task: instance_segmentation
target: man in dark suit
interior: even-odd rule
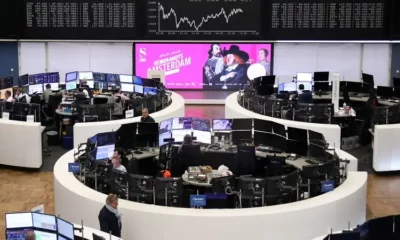
[[[299,87],[300,92],[297,101],[299,103],[303,103],[312,104],[313,102],[313,97],[311,92],[307,90],[306,92],[304,89],[304,85],[302,84],[300,84]]]
[[[216,85],[222,85],[222,89],[230,89],[232,88],[237,89],[241,86],[247,83],[248,79],[247,74],[248,65],[246,63],[249,59],[249,55],[245,52],[240,50],[238,46],[232,45],[228,51],[224,50],[223,55],[226,56],[226,66],[223,71],[219,74],[219,78],[215,79],[217,80]],[[241,59],[241,62],[238,62],[238,59]]]

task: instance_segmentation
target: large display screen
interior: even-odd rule
[[[156,43],[152,44],[135,44],[135,74],[141,76],[146,76],[148,70],[160,70],[165,72],[165,84],[168,89],[193,89],[216,90],[233,90],[241,88],[249,80],[247,76],[247,71],[250,65],[259,63],[265,68],[267,75],[272,75],[272,57],[273,49],[272,44],[267,43],[263,44],[238,43],[232,44],[208,44],[210,43],[198,44],[185,43],[179,44]]]

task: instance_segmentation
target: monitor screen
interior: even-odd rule
[[[142,78],[142,80],[143,86],[148,87],[156,87],[155,81],[152,79]]]
[[[58,240],[69,240],[65,238],[60,235],[58,235]]]
[[[264,67],[267,74],[272,76],[272,56],[273,52],[272,44],[266,43],[262,44],[242,43],[223,43],[219,44],[199,43],[137,43],[135,46],[135,74],[141,76],[147,76],[147,70],[154,70],[165,71],[165,84],[166,88],[171,89],[228,90],[239,89],[249,80],[247,74],[242,74],[238,75],[233,79],[227,80],[225,86],[222,81],[217,81],[216,84],[210,84],[218,77],[222,75],[226,75],[228,71],[224,65],[224,58],[222,55],[223,50],[236,49],[241,53],[240,55],[248,59],[241,59],[244,63],[248,60],[251,60],[252,64],[260,64]],[[234,69],[233,72],[238,72],[243,70],[247,72],[247,64],[240,64],[238,68]],[[206,67],[211,70],[206,74]],[[233,59],[229,53],[228,55],[229,59]],[[214,54],[207,54],[214,52]]]
[[[42,73],[40,74],[38,74],[30,75],[28,79],[29,79],[29,83],[30,85],[39,84],[43,84],[44,80],[44,74]]]
[[[6,230],[6,240],[25,240],[26,234],[32,230],[28,228],[29,229],[22,229],[14,230],[16,229],[10,230]]]
[[[160,122],[159,131],[160,132],[164,132],[172,130],[172,126],[173,120],[172,118],[170,119],[168,119],[164,121]]]
[[[59,83],[49,83],[51,87],[51,90],[55,91],[59,90]]]
[[[34,227],[51,231],[57,231],[56,218],[54,215],[49,215],[38,213],[32,213],[33,221],[33,225]]]
[[[49,73],[45,74],[44,84],[45,83],[59,83],[60,79],[59,77],[59,73],[57,72],[53,72],[55,73]]]
[[[286,82],[288,83],[283,83],[279,84],[278,88],[278,92],[286,91],[289,92],[293,92],[297,91],[297,86],[295,82]]]
[[[265,120],[258,119],[254,119],[254,130],[258,131],[267,132],[272,132],[272,122]]]
[[[92,89],[94,89],[94,80],[87,80],[86,83],[87,81],[87,86]],[[80,80],[80,84],[82,87],[82,80]]]
[[[301,82],[297,81],[297,89],[300,90],[299,87],[301,84],[304,86],[304,90],[312,91],[312,86],[311,81],[309,82]]]
[[[36,239],[39,240],[57,240],[57,234],[53,233],[51,233],[35,230],[34,232],[36,236]]]
[[[123,83],[133,83],[133,76],[131,75],[119,75],[120,82]]]
[[[130,83],[121,83],[121,91],[125,92],[129,92],[133,93],[134,91],[134,85]]]
[[[329,82],[324,82],[318,81],[320,82],[314,82],[314,91],[329,91],[330,89]]]
[[[306,81],[311,82],[312,80],[312,73],[297,73],[297,78],[296,76],[297,81]]]
[[[233,119],[232,128],[232,130],[252,130],[253,124],[253,119],[247,119],[243,118],[243,119],[238,118],[236,119],[237,118]]]
[[[43,93],[43,84],[37,84],[33,85],[29,85],[29,86],[28,90],[29,94],[34,94],[35,92],[38,93]]]
[[[314,79],[312,80],[317,81],[329,81],[329,72],[314,72]]]
[[[134,89],[135,93],[143,94],[144,92],[144,87],[142,85],[138,85],[134,84]]]
[[[6,227],[7,229],[18,228],[28,228],[33,227],[32,213],[6,213],[5,219],[6,223]]]
[[[377,89],[377,95],[381,97],[384,97],[389,98],[393,96],[393,89],[392,87],[388,87],[378,86]]]
[[[232,129],[232,119],[213,119],[213,130],[216,131],[231,131]]]
[[[157,95],[157,90],[156,88],[148,87],[144,87],[144,94],[151,95]]]
[[[192,125],[193,125],[193,129],[196,130],[206,131],[210,131],[211,127],[210,123],[210,119],[193,118]]]
[[[74,90],[76,89],[77,85],[75,81],[70,81],[72,82],[67,82],[66,85],[66,89],[67,91]]]
[[[71,73],[67,73],[65,78],[65,82],[67,83],[69,82],[78,80],[78,72],[69,72]]]
[[[196,141],[199,142],[207,144],[211,144],[211,132],[207,131],[205,131],[193,130],[193,137],[195,137],[197,138]]]
[[[93,78],[95,82],[106,82],[106,74],[104,73],[93,73]]]
[[[84,79],[88,80],[92,80],[94,79],[93,74],[93,72],[79,72],[79,80],[83,80]]]
[[[119,76],[118,74],[106,74],[106,79],[108,83],[108,86],[115,86],[120,85],[120,81]]]
[[[70,223],[63,220],[59,218],[57,218],[58,232],[60,234],[70,239],[74,239],[74,233],[73,224]]]
[[[137,76],[133,76],[133,83],[139,85],[143,85],[143,83],[142,78]]]
[[[362,83],[360,82],[355,82],[347,81],[347,86],[348,92],[361,92],[362,90]]]
[[[165,131],[167,132],[160,133],[159,136],[159,146],[162,146],[168,144],[167,142],[164,142],[164,138],[165,139],[171,138],[171,131]]]
[[[192,118],[183,117],[181,118],[173,118],[172,127],[172,129],[190,129],[192,128],[191,123],[192,125]]]
[[[113,156],[115,148],[115,146],[113,143],[112,145],[108,145],[100,146],[97,147],[96,156],[96,160],[101,160],[108,159]]]
[[[174,141],[177,142],[183,142],[184,138],[186,135],[190,135],[191,137],[191,129],[174,129],[176,130],[172,130],[172,138],[174,138]]]
[[[27,74],[25,75],[23,75],[18,78],[18,84],[19,86],[23,86],[28,85],[28,81],[29,75]]]

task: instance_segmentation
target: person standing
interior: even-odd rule
[[[118,210],[118,198],[119,197],[114,194],[109,194],[106,199],[106,205],[101,209],[98,217],[100,225],[100,230],[104,232],[110,233],[111,231],[111,234],[117,237],[121,237],[121,232],[122,226],[121,219],[121,215]]]

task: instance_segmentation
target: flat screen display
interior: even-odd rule
[[[272,74],[272,44],[217,44],[211,44],[207,43],[201,44],[195,44],[185,43],[181,44],[173,43],[169,44],[163,43],[156,43],[152,44],[135,44],[135,74],[141,76],[146,76],[148,70],[160,70],[165,72],[165,87],[171,89],[192,89],[221,90],[238,89],[248,82],[247,70],[251,64],[259,63],[265,68],[267,75]]]
[[[33,85],[29,85],[28,90],[29,94],[34,94],[35,92],[39,94],[39,93],[43,93],[43,84],[37,84]]]
[[[167,132],[160,133],[159,136],[159,146],[162,146],[168,144],[167,142],[164,142],[164,138],[165,139],[171,138],[171,131],[165,131]]]
[[[157,89],[155,88],[148,87],[144,87],[144,91],[143,89],[144,94],[149,95],[157,95]]]
[[[25,240],[26,234],[32,230],[28,228],[29,229],[22,229],[14,230],[16,229],[10,230],[6,230],[6,240]]]
[[[66,83],[69,82],[78,80],[78,72],[69,72],[71,73],[66,73],[65,81]]]
[[[53,233],[46,232],[35,230],[34,232],[36,236],[36,239],[39,240],[57,240],[57,234]]]
[[[94,72],[93,74],[93,78],[95,82],[106,82],[106,74],[104,73],[98,73]]]
[[[143,83],[142,78],[137,76],[133,76],[133,83],[139,85],[143,85]]]
[[[296,82],[297,86],[297,90],[300,90],[299,87],[301,84],[304,86],[304,90],[312,91],[312,86],[311,81],[309,82],[302,82],[298,81]]]
[[[18,78],[18,84],[19,86],[23,86],[28,85],[28,81],[29,75],[27,74],[25,75],[23,75]]]
[[[312,80],[312,73],[297,73],[297,81],[307,81],[311,82]]]
[[[142,85],[138,85],[134,84],[134,92],[140,94],[144,94],[144,87]]]
[[[57,218],[58,232],[60,234],[70,239],[74,239],[74,235],[73,224],[70,223],[63,220],[59,218]]]
[[[87,80],[86,83],[89,88],[93,89],[94,87],[94,80]],[[82,80],[80,80],[80,84],[82,87]]]
[[[30,75],[29,78],[29,83],[30,85],[39,84],[43,84],[44,80],[44,74],[42,73],[38,74]]]
[[[213,130],[216,131],[231,131],[232,129],[232,119],[213,119]]]
[[[84,80],[82,79],[91,80],[95,79],[93,77],[93,72],[79,72],[79,80]]]
[[[32,213],[8,213],[5,215],[6,227],[7,229],[18,228],[26,228],[33,227]]]
[[[132,92],[133,94],[134,90],[134,84],[128,83],[121,83],[121,91],[126,92]]]
[[[120,85],[120,81],[119,76],[118,74],[106,74],[106,79],[109,87],[110,86],[115,86]]]
[[[133,83],[133,76],[131,75],[119,75],[120,81],[122,83]]]
[[[293,92],[297,91],[297,86],[295,82],[286,82],[288,83],[283,83],[279,84],[278,88],[278,92],[285,91],[289,92]]]
[[[70,81],[72,82],[66,82],[66,89],[67,91],[74,90],[76,89],[77,85],[75,81]]]
[[[210,119],[207,119],[193,118],[192,125],[193,125],[193,129],[196,130],[206,131],[210,131],[211,128]]]
[[[172,129],[190,129],[192,128],[191,123],[192,125],[192,118],[182,117],[180,118],[173,118],[172,127]]]
[[[33,221],[33,226],[36,228],[38,228],[51,231],[57,231],[56,218],[54,215],[49,215],[37,213],[32,213]]]
[[[115,148],[115,146],[114,144],[112,145],[99,146],[97,147],[96,156],[96,160],[102,160],[107,159],[113,156]]]
[[[159,131],[160,132],[164,132],[172,130],[172,126],[173,120],[172,118],[170,119],[168,119],[164,121],[160,122]]]
[[[184,138],[186,135],[190,135],[191,137],[191,129],[174,129],[176,130],[172,130],[172,138],[174,138],[174,141],[177,142],[183,142]]]
[[[58,72],[54,72],[52,73],[45,73],[44,76],[44,83],[59,83],[60,79],[59,77],[59,73]]]
[[[197,138],[196,141],[199,142],[207,144],[211,144],[211,132],[207,131],[205,131],[193,130],[193,137],[195,137]]]

